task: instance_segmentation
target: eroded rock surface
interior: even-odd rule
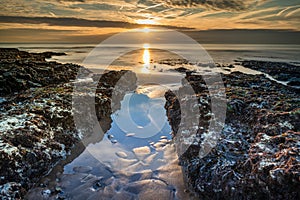
[[[40,87],[68,82],[71,80],[75,80],[78,70],[81,69],[84,76],[92,72],[78,65],[72,64],[63,64],[55,62],[47,62],[45,58],[49,58],[54,55],[66,55],[63,53],[54,53],[50,52],[40,53],[30,53],[16,49],[4,48],[0,48],[0,96],[7,95],[17,92],[23,91],[30,88],[36,87]]]
[[[300,148],[299,144],[300,134],[300,108],[299,91],[282,85],[268,79],[263,75],[249,75],[237,72],[222,76],[226,88],[227,104],[227,111],[226,122],[215,147],[203,159],[198,156],[203,141],[207,135],[208,126],[212,118],[210,97],[204,81],[200,75],[186,74],[186,79],[194,89],[198,102],[189,106],[199,109],[195,113],[199,115],[199,124],[189,124],[193,116],[180,116],[182,107],[192,97],[183,93],[185,86],[181,87],[177,92],[167,92],[165,96],[167,101],[165,106],[167,110],[169,120],[174,132],[175,141],[181,135],[185,135],[187,131],[196,133],[188,137],[185,141],[190,141],[188,149],[180,157],[180,162],[184,170],[187,182],[191,189],[202,199],[297,199],[300,194]],[[180,125],[188,128],[184,130],[180,129]]]
[[[268,74],[277,80],[287,82],[287,85],[300,87],[300,69],[299,71],[300,66],[293,64],[282,62],[272,62],[264,61],[244,60],[246,61],[241,61],[241,65],[248,68],[266,73]]]
[[[82,106],[95,108],[97,121],[99,121],[104,129],[109,129],[111,121],[110,116],[113,109],[118,109],[118,105],[111,105],[112,92],[121,98],[129,90],[135,89],[135,85],[136,77],[134,73],[126,71],[116,71],[108,72],[102,75],[93,75],[88,70],[76,65],[61,64],[54,62],[46,62],[45,58],[53,53],[35,54],[31,54],[13,49],[1,49],[0,53],[1,57],[0,78],[5,84],[1,84],[1,94],[6,96],[1,96],[0,121],[0,195],[2,199],[9,199],[22,198],[29,189],[59,161],[69,156],[71,149],[84,138],[88,138],[92,134],[90,129],[95,125],[90,123],[85,130],[78,130],[75,126],[74,119],[74,115],[79,114],[77,110],[72,108],[72,97],[76,96],[83,99],[80,103],[86,103]],[[85,89],[80,92],[74,92],[74,82],[69,80],[75,79],[80,68],[82,74],[80,78],[86,79]],[[122,82],[123,88],[114,88],[115,85],[124,75],[127,80]],[[92,113],[81,113],[85,123],[91,117]],[[91,106],[89,102],[84,99],[94,98],[94,104]],[[101,79],[93,80],[93,78],[97,76]],[[18,93],[12,94],[13,90]],[[101,140],[100,136],[97,140]]]

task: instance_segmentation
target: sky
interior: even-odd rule
[[[168,28],[178,30],[187,33],[193,37],[199,38],[208,37],[207,40],[212,42],[217,39],[224,33],[231,35],[236,38],[234,30],[238,30],[239,36],[242,40],[246,41],[252,33],[257,33],[262,38],[271,38],[274,42],[281,38],[280,42],[285,42],[282,38],[286,38],[287,43],[298,42],[297,37],[299,37],[300,27],[300,0],[105,0],[101,1],[89,0],[54,0],[50,1],[38,0],[0,0],[0,42],[48,42],[53,43],[58,42],[95,43],[109,37],[109,35],[134,28],[151,27],[151,26]]]

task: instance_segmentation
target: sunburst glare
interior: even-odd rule
[[[148,24],[152,25],[157,24],[155,20],[151,19],[139,19],[135,21],[137,22],[135,23],[140,24]]]

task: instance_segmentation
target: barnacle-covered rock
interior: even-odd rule
[[[185,152],[180,151],[180,163],[183,169],[187,183],[194,192],[202,199],[296,199],[299,195],[300,181],[299,177],[300,157],[299,135],[300,127],[300,114],[299,109],[300,103],[298,90],[287,86],[282,85],[268,79],[263,75],[249,75],[238,72],[222,75],[226,89],[227,103],[227,114],[224,127],[219,136],[219,140],[205,157],[199,157],[199,151],[204,143],[200,143],[212,133],[207,132],[209,123],[213,120],[211,113],[211,100],[202,77],[199,75],[187,73],[181,88],[177,91],[170,91],[166,93],[166,108],[169,121],[174,133],[174,141],[178,143],[176,148],[181,148],[181,143],[185,143]],[[198,107],[199,122],[195,125],[189,124],[194,116],[187,115],[183,116],[181,107],[193,97],[181,95],[188,83],[192,86],[199,101],[189,106],[190,110]],[[179,127],[185,127],[184,131]],[[185,139],[175,139],[184,137]]]
[[[45,58],[49,58],[54,55],[66,55],[63,53],[46,52],[44,53],[30,53],[16,49],[4,48],[0,48],[0,95],[7,95],[12,93],[17,92],[23,91],[30,88],[39,87],[55,84],[65,83],[75,79],[79,70],[81,70],[81,73],[86,75],[92,72],[87,69],[81,67],[81,66],[73,64],[63,64],[55,62],[47,62]]]
[[[72,96],[78,96],[83,98],[85,105],[95,109],[97,116],[92,116],[93,113],[84,113],[84,122],[87,122],[91,117],[95,117],[105,131],[110,128],[112,108],[119,109],[118,105],[111,106],[113,91],[120,99],[129,90],[135,89],[136,78],[134,73],[126,71],[117,71],[107,72],[102,75],[100,80],[89,82],[81,93],[74,93],[74,86],[75,82],[69,81],[76,78],[79,66],[69,64],[63,65],[58,63],[46,62],[45,59],[49,53],[43,54],[31,54],[13,49],[0,49],[1,62],[0,72],[7,70],[9,65],[11,68],[6,73],[15,80],[20,79],[24,80],[24,87],[19,88],[14,84],[19,84],[18,81],[7,82],[3,79],[8,84],[1,86],[6,95],[0,103],[0,196],[4,199],[13,199],[22,198],[29,189],[44,175],[49,172],[57,162],[67,157],[73,148],[77,148],[76,153],[79,154],[84,150],[84,145],[80,143],[84,138],[90,138],[93,131],[88,129],[95,124],[88,124],[86,130],[78,130],[75,126],[74,115],[78,114],[78,110],[75,110],[72,105]],[[82,74],[81,78],[84,79],[84,75],[88,75],[89,71],[80,66]],[[123,76],[126,81],[121,82],[122,87],[114,88],[116,84]],[[93,106],[85,99],[90,97],[95,99]],[[102,139],[100,134],[97,138],[93,138],[89,140],[95,142]],[[27,85],[28,81],[41,84],[32,86]],[[15,95],[9,92],[18,91]],[[5,87],[10,88],[5,91]],[[77,155],[72,155],[74,159]]]

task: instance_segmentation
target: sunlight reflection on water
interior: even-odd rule
[[[143,45],[144,50],[143,53],[143,67],[141,71],[143,73],[148,73],[151,71],[149,70],[150,64],[150,53],[149,49],[150,45],[146,43],[146,44]]]

